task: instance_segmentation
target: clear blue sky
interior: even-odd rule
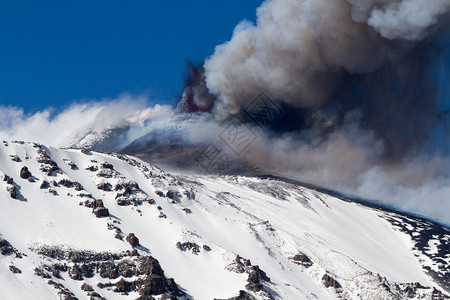
[[[147,93],[158,102],[173,103],[176,96],[180,94],[183,84],[183,75],[186,71],[186,61],[200,62],[213,53],[215,46],[229,40],[235,25],[242,19],[255,20],[256,8],[261,4],[262,0],[221,0],[155,1],[147,0],[119,1],[115,0],[45,1],[14,1],[1,1],[0,10],[0,105],[23,107],[29,113],[51,106],[61,108],[79,99],[99,99],[105,97],[114,97],[123,92]]]

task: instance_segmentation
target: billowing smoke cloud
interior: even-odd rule
[[[271,0],[265,2],[258,10],[257,26],[244,22],[237,26],[231,41],[217,47],[216,52],[205,64],[207,86],[212,94],[217,95],[222,103],[218,110],[225,108],[232,112],[244,106],[254,95],[255,91],[265,90],[270,94],[288,103],[302,107],[309,106],[316,107],[329,100],[337,88],[335,82],[345,73],[365,73],[372,72],[387,63],[394,63],[404,56],[429,34],[439,29],[437,25],[440,16],[447,13],[450,1],[446,0],[429,1],[425,0],[339,0],[335,1],[319,0]]]
[[[339,0],[335,1],[319,0],[269,0],[258,9],[258,17],[256,26],[244,21],[236,27],[232,40],[217,47],[215,53],[204,63],[205,83],[209,91],[216,99],[214,111],[218,120],[225,120],[240,112],[248,106],[258,92],[263,91],[295,109],[310,109],[309,117],[325,114],[332,118],[335,126],[339,126],[349,111],[358,110],[362,113],[361,125],[373,132],[384,140],[386,155],[402,155],[413,148],[422,146],[434,129],[441,109],[432,72],[442,49],[440,42],[447,33],[449,0],[428,1],[424,0]],[[204,106],[205,100],[197,100],[198,106]],[[305,118],[304,114],[299,114],[296,118]],[[409,123],[406,131],[404,123]]]

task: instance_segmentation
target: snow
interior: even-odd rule
[[[411,250],[412,244],[409,236],[394,229],[379,211],[359,204],[344,201],[316,191],[268,179],[187,175],[174,176],[134,158],[140,165],[134,166],[114,155],[92,152],[89,156],[76,149],[43,148],[58,165],[62,172],[50,177],[40,171],[40,164],[35,160],[39,155],[33,144],[8,143],[0,145],[0,171],[12,177],[20,189],[22,200],[11,199],[6,190],[6,182],[0,181],[0,235],[27,256],[22,259],[0,256],[0,281],[4,287],[0,291],[0,299],[58,299],[56,291],[41,278],[34,275],[33,269],[41,265],[43,259],[31,250],[42,245],[62,246],[73,249],[118,252],[132,249],[129,244],[116,238],[107,225],[115,220],[124,234],[133,233],[138,237],[142,246],[139,251],[143,255],[151,255],[158,259],[167,277],[171,277],[194,299],[230,298],[245,288],[247,276],[229,271],[227,267],[237,255],[250,259],[253,265],[259,265],[272,280],[264,286],[272,291],[276,299],[334,299],[336,294],[322,285],[321,278],[325,273],[330,274],[341,283],[349,300],[359,293],[369,298],[378,293],[376,273],[394,283],[418,282],[425,286],[440,288],[423,270],[420,261]],[[157,201],[154,205],[146,203],[140,206],[118,206],[115,197],[117,192],[99,190],[96,185],[106,180],[113,186],[123,180],[137,182],[144,195]],[[110,218],[96,218],[88,208],[79,204],[87,199],[76,196],[81,192],[90,194],[97,199],[102,199],[111,214]],[[79,182],[85,190],[80,192],[61,186],[52,188],[60,194],[56,196],[39,187],[42,180],[58,181],[64,178]],[[137,292],[126,296],[96,287],[96,283],[105,281],[97,275],[87,280],[98,293],[109,299],[134,299],[138,297]],[[112,165],[117,173],[111,178],[102,178],[85,168],[93,164],[99,168],[104,161]],[[64,280],[52,279],[62,283],[80,299],[89,299],[80,288],[82,283],[70,279],[66,272]],[[292,262],[291,257],[300,252],[306,254],[315,264],[307,269]],[[181,251],[174,246],[179,242],[196,242],[202,251],[196,255],[189,251]],[[160,190],[165,193],[170,189],[177,191],[181,199],[174,204],[166,197],[159,197],[155,191]],[[27,166],[38,182],[32,183],[19,177],[20,168]],[[22,270],[23,274],[14,274],[7,268],[12,264]],[[189,200],[183,192],[193,190],[196,200]],[[434,253],[438,241],[429,241],[430,253]],[[67,162],[74,162],[80,168],[74,171]],[[22,162],[12,161],[10,155],[18,155]],[[167,218],[159,218],[159,205]],[[212,250],[208,252],[202,249],[207,244]],[[185,213],[187,207],[192,213]]]

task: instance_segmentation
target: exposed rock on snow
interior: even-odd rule
[[[0,216],[0,282],[9,282],[0,291],[0,299],[158,299],[226,299],[230,300],[293,299],[445,299],[450,291],[450,238],[448,229],[438,224],[377,207],[340,199],[326,193],[295,183],[267,177],[173,175],[139,160],[125,155],[68,149],[63,150],[22,142],[11,143],[5,142],[0,145]],[[20,178],[22,165],[14,157],[26,162],[26,177],[33,178],[41,184],[36,184]],[[16,198],[28,201],[7,201],[15,193]]]

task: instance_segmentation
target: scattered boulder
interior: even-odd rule
[[[108,169],[109,169],[113,170],[114,168],[112,164],[105,162],[104,161],[101,165],[101,168]]]
[[[23,179],[27,179],[31,177],[32,175],[30,171],[29,172],[28,167],[24,166],[20,171],[20,177]]]
[[[176,192],[172,190],[168,190],[166,193],[166,197],[170,199],[174,199],[176,195]]]
[[[5,174],[3,178],[3,182],[4,180],[7,184],[11,184],[12,186],[13,182],[13,179],[7,175]]]
[[[50,279],[51,277],[51,275],[45,271],[42,267],[38,267],[34,269],[34,274],[37,276],[41,277],[45,279]]]
[[[93,212],[97,218],[106,217],[107,217],[111,214],[109,214],[109,210],[107,208],[103,207],[98,207],[93,210]]]
[[[192,242],[188,242],[180,243],[182,242],[177,242],[176,245],[176,247],[182,251],[191,250],[193,254],[198,255],[198,254],[200,251],[200,246],[197,244]]]
[[[68,162],[68,164],[72,170],[78,170],[78,166],[74,163],[72,162]]]
[[[158,190],[156,190],[155,193],[157,195],[160,197],[164,197],[164,193],[162,191]]]
[[[18,198],[18,193],[17,189],[15,185],[10,184],[8,185],[7,185],[6,189],[10,195],[11,198],[16,199]]]
[[[63,179],[61,180],[57,183],[67,188],[71,188],[75,185],[74,184],[71,180],[67,179]]]
[[[98,167],[94,165],[91,165],[87,167],[86,166],[86,170],[88,170],[92,172],[94,172],[98,171]]]
[[[112,191],[112,186],[110,183],[106,182],[103,182],[99,184],[98,183],[97,187],[99,190],[108,191]]]
[[[12,265],[10,265],[9,268],[12,273],[17,274],[21,274],[22,272],[21,270],[16,267]]]
[[[326,288],[331,287],[338,289],[342,287],[338,281],[337,281],[332,277],[327,274],[324,274],[322,278],[322,282],[323,284]]]
[[[50,184],[48,181],[44,180],[43,180],[40,186],[40,189],[44,189],[49,188]]]
[[[83,148],[81,149],[81,153],[82,153],[86,155],[91,155],[92,154],[90,150]]]
[[[93,287],[90,285],[86,283],[83,283],[83,285],[81,287],[82,290],[87,292],[91,292],[94,291]]]
[[[16,155],[10,155],[12,161],[17,162],[22,162],[22,160]]]
[[[292,261],[297,264],[300,265],[301,265],[307,268],[313,265],[313,263],[309,258],[309,257],[302,253],[297,253],[299,254],[294,255],[294,257],[292,257]]]
[[[134,234],[135,233],[131,233],[126,237],[126,241],[133,247],[136,247],[140,245],[139,240]]]
[[[208,245],[203,245],[203,249],[208,252],[212,250],[211,249]]]
[[[73,182],[74,189],[77,191],[81,191],[85,189],[84,188],[79,182],[75,181],[76,182]]]

